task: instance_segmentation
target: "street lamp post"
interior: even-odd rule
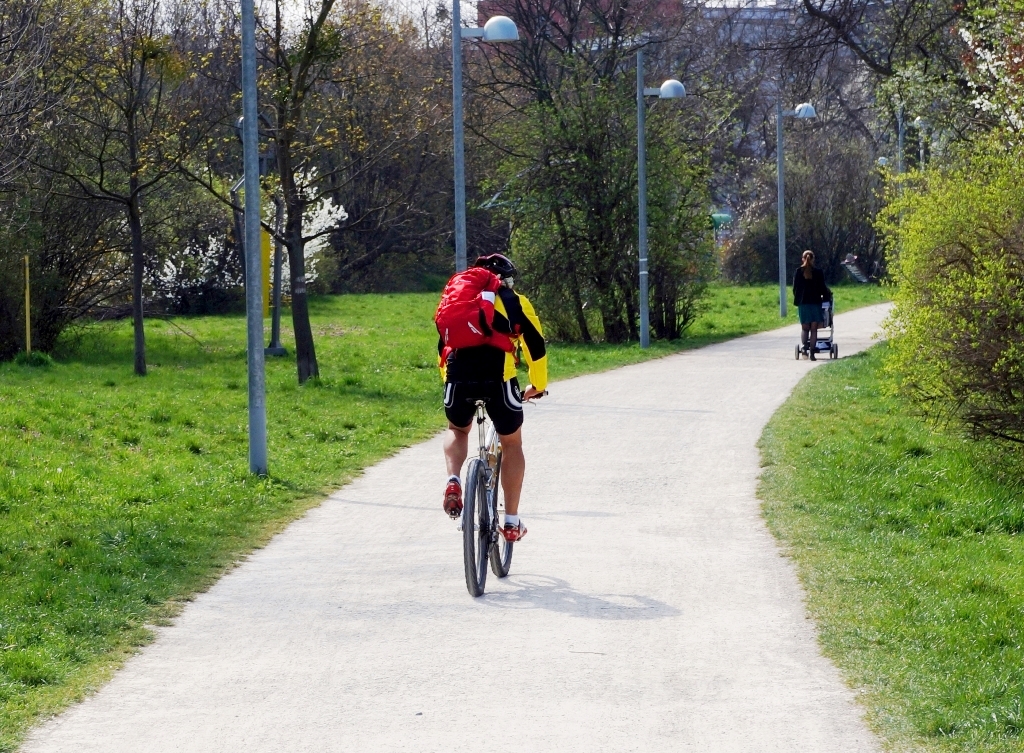
[[[246,283],[249,450],[249,465],[251,474],[268,475],[268,466],[263,331],[262,272],[260,249],[261,214],[256,74],[256,57],[254,0],[242,0],[241,7],[243,121],[242,125],[245,201],[245,215],[248,221],[244,222]]]
[[[646,145],[645,130],[646,111],[645,96],[655,96],[665,99],[681,98],[685,96],[685,88],[682,83],[674,79],[667,80],[658,88],[645,88],[644,83],[643,48],[637,50],[636,76],[637,90],[638,148],[638,220],[639,242],[638,246],[639,268],[639,290],[640,342],[641,348],[649,348],[650,340],[647,220]]]
[[[918,146],[919,152],[918,169],[923,170],[925,165],[926,155],[925,143],[926,135],[926,131],[929,123],[919,116],[912,122],[912,126],[917,129],[918,135]]]
[[[804,119],[816,117],[815,108],[809,103],[801,103],[793,110],[782,110],[781,100],[776,102],[777,134],[777,211],[778,233],[779,289],[779,295],[780,317],[785,318],[787,314],[786,295],[786,249],[785,226],[784,186],[783,122],[784,117],[793,117]]]
[[[461,28],[460,0],[453,0],[452,27],[453,69],[453,121],[454,167],[455,229],[456,257],[456,271],[464,271],[467,267],[466,221],[464,146],[464,138],[461,40],[469,38],[478,38],[488,42],[513,42],[519,39],[517,27],[511,19],[505,16],[496,16],[488,20],[482,28]]]
[[[904,108],[900,106],[897,113],[897,151],[898,149],[897,174],[902,175],[905,171],[904,157],[905,139],[905,123]]]

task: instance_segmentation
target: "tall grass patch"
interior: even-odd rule
[[[884,394],[879,374],[886,346],[814,370],[768,424],[761,440],[764,469],[760,491],[768,524],[798,565],[825,652],[836,661],[854,687],[862,690],[872,724],[896,747],[913,746],[932,751],[1018,751],[1024,748],[1024,545],[1024,462],[1004,448],[975,442],[925,422],[898,399]]]

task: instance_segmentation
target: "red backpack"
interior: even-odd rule
[[[493,331],[494,309],[494,299],[502,283],[496,275],[483,267],[472,267],[463,272],[456,273],[445,286],[434,320],[447,352],[461,348],[491,345],[511,353],[515,349],[509,336]]]

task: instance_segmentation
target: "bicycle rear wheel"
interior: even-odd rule
[[[488,494],[492,517],[494,523],[496,535],[493,540],[489,552],[489,556],[492,572],[499,578],[503,578],[508,575],[511,563],[513,548],[513,543],[507,541],[501,533],[497,531],[498,521],[498,502],[501,491],[500,479],[501,455],[498,453],[498,460],[493,479],[493,487]]]
[[[467,589],[472,596],[477,597],[483,594],[486,580],[488,555],[491,542],[491,530],[485,469],[484,463],[479,459],[472,459],[467,470],[463,517],[464,561]]]

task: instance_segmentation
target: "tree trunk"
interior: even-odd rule
[[[289,264],[292,300],[292,319],[295,342],[298,382],[303,385],[310,377],[319,377],[319,372],[309,315],[304,272],[304,245],[301,234],[301,213],[298,222],[297,233],[293,233],[291,211],[289,211],[288,229],[286,233],[286,243],[289,253]]]
[[[579,277],[571,252],[565,254],[569,260],[569,277],[573,300],[574,312],[582,341],[586,343],[593,342],[586,320],[583,303],[581,298]],[[563,250],[567,251],[570,247],[566,227],[559,207],[554,212],[562,244]]]
[[[579,285],[574,276],[572,283],[572,291],[575,313],[582,341],[589,344],[593,342],[586,320],[584,308],[580,294]]]
[[[320,377],[309,315],[306,288],[303,231],[304,200],[297,190],[292,162],[292,131],[287,128],[278,131],[277,146],[278,172],[280,177],[285,211],[285,245],[288,249],[290,282],[292,299],[292,319],[295,342],[296,360],[299,385],[304,384],[310,377]],[[289,111],[280,106],[278,118],[279,123],[289,119],[279,113]]]
[[[601,307],[602,322],[605,342],[613,344],[625,343],[629,338],[629,331],[622,314],[621,304],[613,293],[609,292],[602,296]]]

